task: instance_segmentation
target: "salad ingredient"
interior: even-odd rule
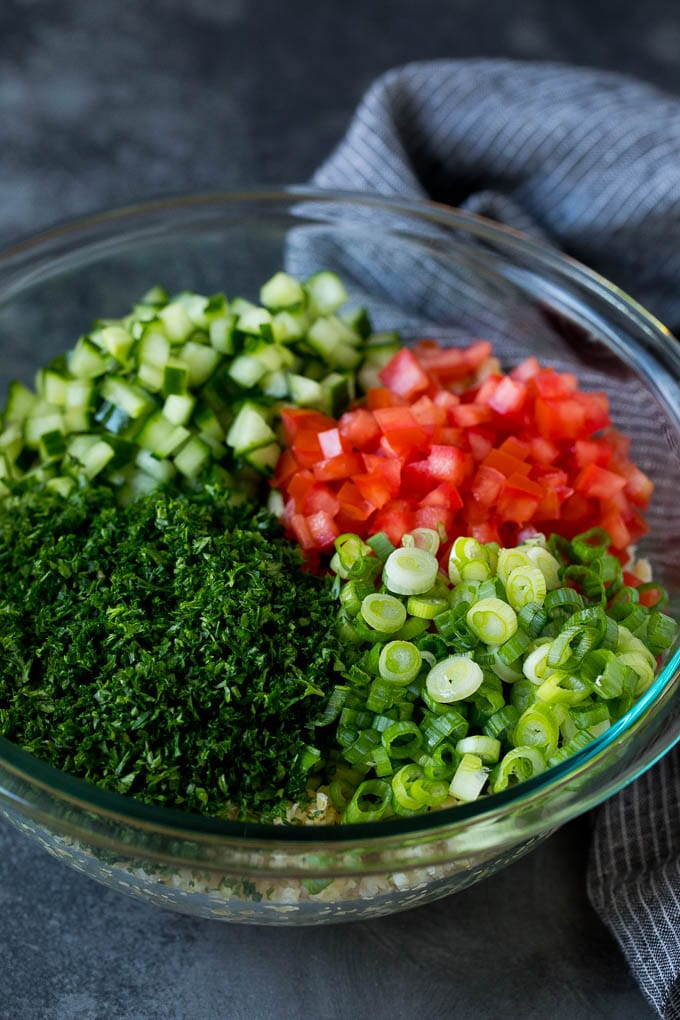
[[[367,316],[359,310],[343,317],[339,308],[348,300],[342,280],[326,271],[301,282],[280,271],[261,287],[261,304],[217,294],[210,297],[188,291],[170,297],[162,288],[153,288],[123,318],[100,320],[68,352],[37,373],[34,392],[18,381],[11,384],[0,430],[0,492],[8,492],[12,481],[33,476],[64,495],[78,483],[112,484],[125,501],[169,482],[188,488],[198,479],[212,478],[227,489],[255,494],[253,478],[271,473],[282,453],[276,430],[282,400],[332,414],[343,411],[355,393],[357,373],[363,364],[374,364],[381,337],[371,335]]]
[[[336,419],[310,412],[282,418],[288,449],[276,467],[273,483],[284,498],[283,519],[287,532],[297,538],[311,562],[329,550],[340,533],[354,532],[363,539],[382,531],[397,546],[404,535],[421,528],[437,531],[449,541],[463,535],[513,548],[527,529],[573,537],[585,530],[602,527],[615,553],[626,560],[630,546],[647,531],[642,513],[651,496],[652,482],[629,460],[627,439],[611,425],[606,394],[581,392],[574,376],[541,366],[532,356],[507,375],[500,372],[487,343],[478,340],[462,350],[441,348],[433,341],[420,341],[411,349],[401,348],[379,373],[379,384],[367,390],[365,400]],[[529,592],[538,575],[527,571],[516,579],[517,591]]]
[[[0,733],[46,762],[107,789],[131,794],[140,800],[223,817],[251,813],[259,819],[274,815],[305,794],[308,767],[317,757],[309,748],[312,720],[321,712],[331,690],[338,644],[330,582],[300,570],[300,551],[281,535],[279,523],[256,504],[230,505],[228,493],[218,487],[177,494],[152,493],[121,508],[111,488],[90,486],[67,497],[39,489],[8,496],[0,505]]]
[[[678,625],[660,609],[664,596],[658,588],[646,606],[610,547],[610,539],[600,527],[573,537],[537,535],[510,549],[461,535],[451,544],[447,575],[437,571],[434,540],[421,530],[406,534],[397,550],[381,535],[364,542],[357,534],[339,538],[333,560],[340,605],[338,619],[346,668],[330,699],[324,725],[332,728],[322,758],[337,777],[327,789],[345,821],[418,813],[449,803],[469,801],[535,775],[585,746],[624,714],[653,681],[658,656],[669,649]],[[365,627],[376,598],[390,600],[389,628]],[[417,582],[422,574],[421,558],[435,565],[427,591]],[[432,608],[423,614],[420,599]],[[400,615],[391,603],[401,604]]]

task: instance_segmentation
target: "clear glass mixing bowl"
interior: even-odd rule
[[[680,618],[680,347],[663,326],[610,283],[542,245],[482,219],[441,206],[295,188],[279,192],[204,195],[157,201],[97,215],[45,232],[0,254],[0,388],[15,376],[30,382],[36,368],[74,342],[96,317],[121,315],[152,284],[256,297],[260,283],[282,266],[301,274],[325,267],[343,273],[353,300],[368,306],[377,329],[399,328],[406,340],[428,335],[450,342],[484,336],[507,367],[529,354],[577,374],[584,386],[608,391],[615,422],[632,436],[632,455],[657,484],[649,519],[652,529],[639,548],[671,595],[670,613]],[[243,923],[314,924],[386,914],[461,890],[525,853],[562,824],[614,794],[668,751],[680,736],[680,649],[676,644],[655,683],[626,716],[578,754],[525,783],[475,803],[422,816],[340,827],[263,825],[218,821],[145,805],[62,774],[0,738],[0,810],[6,818],[68,864],[113,887],[178,911]]]

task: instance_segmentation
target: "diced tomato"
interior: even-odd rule
[[[278,460],[272,482],[274,487],[281,490],[286,489],[289,482],[299,469],[299,465],[293,453],[289,448],[285,448],[282,452]]]
[[[463,500],[459,491],[456,486],[449,482],[444,482],[429,491],[420,501],[421,506],[435,505],[436,506],[447,506],[453,510],[457,510],[463,506]]]
[[[339,536],[339,531],[331,515],[322,509],[317,512],[313,513],[306,517],[306,522],[309,533],[314,546],[320,550],[324,550],[333,545],[334,541]]]
[[[511,378],[516,380],[527,381],[541,371],[540,364],[535,356],[529,356],[517,365],[510,373]]]
[[[317,433],[324,429],[333,428],[336,424],[335,420],[314,410],[296,407],[283,407],[280,412],[282,424],[285,431],[287,442],[292,444],[301,428]]]
[[[376,514],[372,521],[372,531],[376,533],[382,530],[395,545],[400,544],[402,536],[415,528],[415,511],[405,500],[394,501],[390,508],[384,508]]]
[[[483,464],[498,471],[506,477],[516,474],[522,474],[529,475],[531,468],[531,464],[516,457],[500,449],[492,449],[483,460]]]
[[[392,497],[396,497],[401,485],[401,476],[402,466],[400,461],[392,457],[386,457],[373,454],[363,454],[362,457],[366,471],[372,474],[376,474],[383,478],[387,484]]]
[[[586,434],[585,426],[586,418],[585,410],[580,402],[572,398],[551,399],[547,400],[539,397],[535,401],[534,410],[536,424],[540,435],[549,440],[559,441],[567,439],[574,440],[579,438]]]
[[[361,455],[357,453],[343,453],[327,459],[319,459],[312,468],[315,478],[319,481],[332,481],[351,477],[363,469],[363,461]]]
[[[316,483],[309,488],[302,498],[300,508],[302,513],[306,515],[314,514],[320,511],[324,511],[333,517],[337,514],[340,508],[340,502],[337,495],[333,492],[329,486],[322,483]]]
[[[478,467],[473,480],[471,490],[474,499],[483,506],[490,507],[495,504],[506,479],[505,475],[494,467],[483,464]]]
[[[404,347],[397,353],[379,373],[379,377],[386,387],[393,393],[410,400],[430,387],[430,380],[427,374],[410,349]]]
[[[290,527],[296,540],[304,551],[308,551],[316,548],[316,541],[309,526],[307,518],[302,513],[295,513],[290,520]]]
[[[427,459],[427,463],[431,478],[438,481],[448,481],[455,485],[460,485],[468,473],[470,458],[464,451],[455,446],[432,444]]]
[[[495,389],[488,402],[491,408],[498,414],[514,418],[523,408],[527,398],[528,391],[524,382],[513,379],[506,375]]]
[[[375,510],[375,506],[363,497],[358,487],[351,481],[345,481],[340,488],[338,492],[338,498],[343,514],[355,521],[366,521]]]
[[[520,524],[524,524],[532,518],[544,494],[543,487],[521,473],[515,473],[505,480],[498,498],[498,513],[502,519]]]
[[[644,509],[648,506],[655,485],[644,472],[631,462],[619,463],[617,459],[616,468],[623,476],[626,482],[624,491],[628,499],[637,507]]]
[[[315,477],[311,470],[307,469],[301,469],[290,480],[288,487],[288,495],[294,500],[296,507],[301,508],[304,500],[308,493],[315,483]]]
[[[461,403],[451,408],[450,412],[450,416],[454,424],[466,428],[483,425],[492,421],[493,417],[493,412],[489,406],[473,403]]]
[[[520,439],[516,436],[510,435],[502,442],[498,448],[503,453],[508,454],[520,460],[524,460],[528,459],[531,453],[531,443]]]
[[[475,427],[468,429],[465,433],[470,451],[474,459],[478,461],[482,461],[494,447],[495,435],[491,430]]]
[[[605,441],[601,439],[579,439],[574,444],[574,456],[577,466],[582,468],[590,464],[597,464],[603,467],[607,467],[612,457],[612,453],[611,446]]]
[[[422,527],[429,528],[433,530],[443,532],[446,538],[450,534],[454,517],[454,513],[450,508],[436,505],[425,505],[417,508],[415,512],[415,527]]]
[[[632,535],[621,513],[615,510],[604,513],[600,521],[600,525],[610,536],[612,540],[612,544],[616,550],[622,551],[627,549],[631,545],[633,540]]]
[[[413,351],[424,370],[444,387],[460,382],[476,374],[491,356],[491,343],[481,340],[474,342],[464,349],[450,347],[446,348],[431,340],[422,340],[414,345]]]
[[[415,420],[422,426],[426,428],[435,426],[442,427],[446,425],[447,421],[447,409],[442,405],[437,405],[429,396],[423,395],[410,408],[412,414]]]
[[[530,443],[530,454],[532,459],[537,463],[546,465],[551,464],[560,456],[560,447],[553,442],[540,435],[531,436]]]
[[[574,482],[574,489],[589,497],[604,500],[609,500],[624,489],[627,481],[622,476],[602,467],[595,463],[590,463],[578,473]]]
[[[365,400],[367,409],[373,411],[380,409],[406,405],[408,401],[391,392],[387,387],[374,387],[367,391]]]
[[[380,472],[375,472],[356,474],[352,479],[362,498],[370,504],[374,508],[378,509],[384,506],[393,495],[391,486]]]
[[[362,407],[358,407],[342,415],[338,424],[341,435],[347,443],[357,449],[365,450],[377,444],[380,434],[380,428],[372,412]]]
[[[292,449],[298,463],[303,467],[313,468],[323,457],[323,452],[320,445],[318,437],[318,432],[312,428],[301,428],[298,429],[292,444]]]
[[[538,396],[549,401],[566,398],[575,392],[577,388],[577,379],[572,373],[559,373],[551,368],[544,368],[531,376],[531,386]]]

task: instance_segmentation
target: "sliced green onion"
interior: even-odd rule
[[[469,628],[476,636],[487,644],[498,645],[510,639],[517,630],[517,616],[513,608],[506,603],[497,598],[480,599],[469,609],[466,615],[466,621]]]
[[[339,595],[339,600],[342,607],[348,612],[350,616],[356,616],[360,610],[363,599],[368,595],[374,592],[374,586],[370,581],[362,580],[349,580],[340,588]]]
[[[513,739],[516,744],[522,746],[537,746],[545,749],[547,755],[552,754],[558,745],[560,736],[559,725],[556,719],[554,711],[547,704],[537,701],[526,709],[519,718],[515,726]]]
[[[460,761],[460,757],[457,753],[453,744],[448,741],[444,741],[435,748],[429,758],[423,765],[423,767],[426,778],[450,781]]]
[[[449,793],[458,800],[469,802],[476,800],[479,796],[488,778],[488,770],[484,765],[480,757],[472,754],[465,754],[462,758],[449,785]]]
[[[551,767],[565,760],[578,751],[582,749],[592,742],[593,734],[586,729],[576,731],[573,737],[554,752],[547,760],[547,764]]]
[[[589,563],[604,556],[608,551],[611,544],[611,535],[600,527],[594,527],[574,537],[571,541],[571,545],[573,556],[583,563]]]
[[[378,559],[384,562],[395,549],[395,546],[384,532],[379,532],[369,537],[366,541],[367,545],[371,548]]]
[[[484,679],[483,671],[475,661],[462,655],[455,655],[437,663],[429,672],[426,678],[425,684],[428,694],[435,702],[447,704],[469,698],[478,690]]]
[[[497,561],[497,574],[503,583],[507,584],[509,577],[513,570],[524,567],[525,568],[532,566],[527,550],[523,547],[517,547],[513,548],[500,548]]]
[[[514,706],[520,715],[527,707],[535,702],[537,697],[536,692],[538,687],[528,680],[522,680],[513,684],[510,694],[511,705]]]
[[[556,611],[566,610],[573,611],[583,608],[583,598],[575,589],[566,587],[561,587],[548,592],[543,603],[545,609],[549,616]]]
[[[471,697],[477,717],[482,721],[503,707],[505,703],[505,696],[500,678],[493,674],[487,673],[482,683]]]
[[[555,668],[572,668],[580,663],[585,655],[599,644],[600,634],[595,627],[575,624],[577,625],[567,625],[551,643],[547,659],[548,666]]]
[[[581,675],[591,684],[594,691],[603,699],[610,699],[620,697],[624,689],[624,666],[615,653],[606,649],[594,649],[585,656],[581,664]]]
[[[561,582],[560,568],[560,563],[550,552],[546,547],[539,545],[528,545],[525,549],[526,554],[531,563],[541,571],[544,577],[547,589],[552,590],[558,588]]]
[[[529,602],[520,608],[517,614],[519,627],[528,634],[531,638],[535,638],[539,637],[547,621],[547,614],[543,608],[536,603]]]
[[[392,684],[400,686],[407,686],[418,674],[423,663],[419,649],[411,642],[399,640],[389,642],[382,647],[379,659],[379,671],[382,678]]]
[[[447,598],[443,596],[432,596],[428,592],[422,595],[413,595],[409,597],[406,608],[409,614],[421,619],[430,620],[448,608],[449,603]]]
[[[445,641],[461,649],[471,650],[477,647],[480,639],[471,630],[467,622],[468,604],[463,602],[437,615],[434,619],[435,626]]]
[[[409,595],[421,594],[429,590],[433,585],[439,569],[439,565],[435,556],[423,549],[402,547],[394,550],[388,557],[383,567],[383,580],[389,591],[396,594]]]
[[[514,568],[510,573],[505,584],[508,602],[515,610],[519,610],[526,605],[530,603],[542,604],[547,592],[546,580],[542,571],[536,566],[527,565]]]
[[[465,717],[454,708],[448,708],[444,713],[436,714],[428,711],[421,723],[420,729],[425,746],[430,753],[443,741],[451,739],[459,739],[467,735],[469,725]]]
[[[610,710],[606,703],[602,702],[597,702],[592,704],[576,706],[572,708],[569,714],[578,729],[590,728],[603,722],[610,723]]]
[[[536,689],[536,698],[549,704],[558,703],[569,705],[575,705],[585,700],[590,694],[590,685],[579,677],[565,670],[561,670],[550,674]]]
[[[507,665],[514,663],[521,655],[522,657],[532,643],[530,636],[524,631],[518,630],[510,639],[498,647],[498,658]]]
[[[362,782],[357,788],[343,814],[343,821],[347,823],[368,822],[381,820],[391,811],[392,803],[392,785],[383,779],[369,779]]]
[[[552,642],[548,641],[543,641],[538,644],[528,653],[523,662],[522,669],[524,676],[532,683],[538,685],[544,681],[552,670],[548,663],[548,657],[551,650]]]
[[[362,618],[371,627],[376,630],[387,633],[393,633],[401,628],[407,619],[407,610],[403,603],[392,595],[373,592],[362,599],[360,611]]]
[[[678,631],[678,625],[675,620],[663,613],[654,609],[650,612],[647,622],[645,637],[645,644],[654,655],[662,655],[670,648]]]
[[[440,546],[441,541],[438,532],[433,529],[423,527],[419,527],[401,537],[403,547],[416,547],[427,551],[436,556]]]
[[[526,780],[544,771],[546,767],[545,757],[537,747],[531,746],[513,748],[507,752],[493,771],[490,778],[490,789],[492,793],[500,792],[509,786]]]
[[[400,721],[394,723],[382,732],[381,737],[383,746],[391,759],[414,758],[419,752],[423,744],[423,735],[420,729],[415,723],[407,721]]]
[[[519,717],[520,713],[517,707],[512,704],[506,704],[500,709],[488,717],[483,726],[483,731],[487,736],[494,737],[500,740],[505,740],[510,732],[514,727]],[[525,705],[522,711],[528,706]]]
[[[419,637],[428,630],[430,621],[417,616],[411,616],[406,619],[404,624],[394,636],[406,641],[412,641]]]
[[[496,763],[499,759],[501,751],[501,742],[497,738],[482,734],[475,734],[463,738],[458,741],[456,745],[456,751],[463,756],[467,754],[475,755],[480,758],[483,764],[487,765]]]

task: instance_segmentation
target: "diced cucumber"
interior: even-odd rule
[[[371,322],[370,317],[366,308],[362,306],[353,309],[341,312],[340,316],[347,326],[363,340],[367,339],[371,333]]]
[[[195,397],[189,394],[169,394],[166,398],[162,410],[163,416],[174,425],[185,425],[190,419],[194,409],[196,401]]]
[[[226,437],[227,445],[233,448],[236,454],[242,454],[271,443],[276,440],[276,435],[267,421],[263,410],[251,403],[245,403],[241,407],[232,424]]]
[[[178,344],[187,340],[195,328],[194,324],[183,304],[177,301],[173,301],[159,309],[158,316],[171,343]]]
[[[305,312],[292,312],[288,310],[282,310],[272,316],[272,331],[275,341],[282,343],[288,343],[303,339],[309,327],[309,318]]]
[[[294,403],[304,407],[313,407],[318,406],[323,399],[323,394],[321,383],[315,380],[293,373],[288,373],[288,385],[291,399]]]
[[[161,388],[161,393],[165,396],[174,395],[178,395],[187,393],[189,382],[189,367],[183,362],[176,359],[169,359],[163,368],[163,380]]]
[[[68,369],[73,376],[81,378],[95,378],[103,375],[110,369],[110,357],[105,353],[88,337],[81,337],[69,354],[67,359]]]
[[[206,330],[208,326],[208,318],[207,311],[209,303],[208,297],[189,291],[185,291],[176,295],[174,300],[182,305],[194,326],[202,330]]]
[[[158,366],[152,364],[141,362],[138,366],[137,375],[135,381],[143,387],[153,393],[159,393],[162,389],[164,378],[164,369]]]
[[[192,436],[174,457],[174,464],[177,470],[185,477],[189,479],[195,479],[208,465],[212,458],[211,448],[204,440],[197,436]]]
[[[229,376],[240,386],[246,389],[253,388],[269,370],[257,356],[249,354],[241,354],[234,359],[229,367]]]
[[[102,472],[112,459],[114,455],[113,447],[105,441],[96,437],[98,436],[87,436],[75,437],[83,442],[79,443],[74,440],[68,445],[67,456],[71,461],[75,474],[82,475],[90,480]],[[91,440],[91,442],[84,442],[86,440]]]
[[[194,415],[192,424],[196,427],[201,434],[207,434],[211,436],[219,442],[223,442],[225,438],[225,428],[212,407],[207,404],[202,404],[196,408]]]
[[[302,305],[305,301],[305,292],[299,281],[285,272],[278,272],[261,287],[259,297],[262,304],[271,311],[293,308]]]
[[[254,307],[244,310],[239,316],[236,325],[238,330],[247,334],[257,336],[263,335],[263,327],[269,327],[269,333],[271,333],[271,326],[272,318],[271,314],[266,308]]]
[[[40,434],[38,442],[38,447],[41,457],[45,461],[49,461],[59,459],[66,453],[67,447],[66,439],[64,433],[60,430],[54,430]]]
[[[31,415],[38,401],[37,395],[31,391],[21,381],[14,381],[9,384],[8,394],[3,416],[4,422],[22,423]]]
[[[329,271],[321,271],[309,277],[305,282],[304,288],[308,295],[311,309],[318,315],[327,315],[334,312],[348,301],[348,294],[344,284],[338,275]]]
[[[60,410],[55,408],[48,412],[46,411],[39,415],[35,415],[26,420],[24,424],[24,442],[26,446],[32,449],[38,449],[41,437],[50,433],[57,432],[65,433],[63,416]]]
[[[167,335],[159,329],[157,325],[154,323],[147,327],[138,342],[136,354],[139,362],[163,369],[170,359],[171,347],[170,341]]]
[[[184,425],[175,425],[167,420],[160,410],[153,413],[148,417],[136,438],[138,445],[152,453],[159,458],[166,458],[172,456],[187,439],[191,436],[191,432]]]
[[[171,460],[167,459],[160,459],[150,451],[146,449],[140,449],[137,453],[135,459],[135,464],[143,471],[152,477],[159,483],[166,484],[172,479],[176,472],[175,466]]]
[[[144,388],[128,381],[123,376],[115,375],[110,375],[101,383],[100,392],[102,398],[125,412],[130,418],[137,419],[147,414],[155,405],[154,400]]]
[[[355,395],[354,378],[350,373],[332,372],[321,380],[322,408],[326,413],[336,417],[347,407]]]
[[[132,334],[126,329],[120,326],[112,325],[101,329],[98,333],[97,339],[99,344],[102,349],[106,350],[118,361],[124,363],[128,357],[134,341]]]
[[[42,368],[36,374],[36,392],[39,397],[45,400],[52,405],[60,407],[64,407],[66,402],[66,392],[68,384],[68,376],[48,368]]]
[[[215,369],[220,359],[220,353],[209,345],[198,343],[193,340],[188,340],[181,348],[176,357],[186,365],[188,372],[188,386],[191,388],[200,386],[209,378]]]
[[[45,484],[47,489],[56,493],[65,498],[72,492],[76,485],[75,480],[68,476],[59,475],[48,479]]]
[[[265,395],[274,399],[283,399],[289,395],[288,376],[286,372],[282,369],[268,372],[261,378],[260,383],[262,391]]]
[[[209,336],[211,345],[220,353],[226,355],[233,355],[235,351],[234,335],[236,320],[236,316],[227,314],[211,320],[209,324]]]
[[[273,442],[249,451],[243,455],[247,463],[258,471],[269,475],[275,468],[281,453],[281,448],[277,442]]]

